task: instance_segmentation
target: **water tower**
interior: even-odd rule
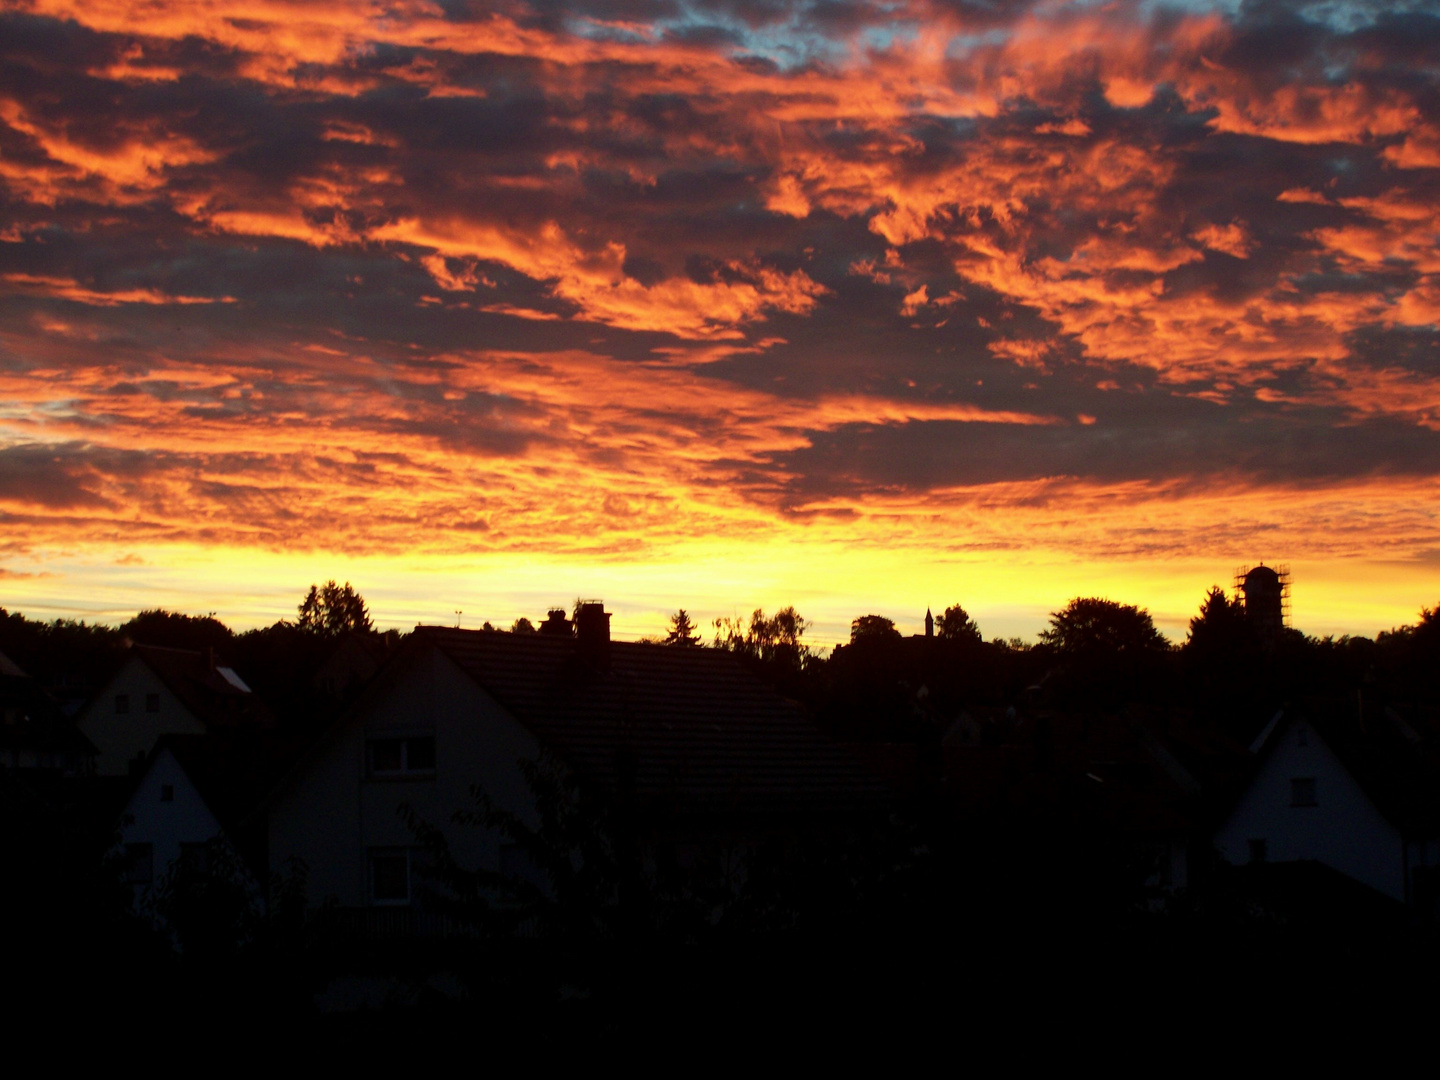
[[[1275,642],[1288,622],[1290,578],[1288,566],[1269,567],[1262,563],[1254,567],[1241,567],[1235,572],[1235,594],[1243,595],[1246,614],[1264,641]]]

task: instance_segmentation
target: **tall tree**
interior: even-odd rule
[[[787,606],[767,617],[761,608],[755,609],[747,622],[740,618],[717,618],[714,622],[715,630],[714,647],[727,649],[740,655],[791,671],[800,671],[812,655],[809,647],[801,640],[811,624],[791,606]]]
[[[1105,654],[1135,654],[1166,651],[1170,646],[1154,625],[1148,610],[1102,598],[1074,598],[1061,611],[1052,613],[1049,628],[1039,634],[1042,642],[1052,647],[1063,656],[1082,658]]]
[[[940,638],[949,640],[979,643],[983,640],[978,627],[960,604],[948,606],[937,621],[937,631]]]
[[[670,617],[670,627],[665,640],[665,644],[686,647],[697,645],[700,640],[697,630],[686,610],[682,608],[677,610],[675,614]]]
[[[324,636],[334,636],[348,631],[369,632],[374,629],[365,601],[348,581],[341,587],[332,579],[323,586],[313,585],[299,606],[298,626],[303,630]]]
[[[883,640],[901,637],[893,620],[880,615],[868,614],[853,619],[851,629],[851,643],[855,644],[866,640]]]

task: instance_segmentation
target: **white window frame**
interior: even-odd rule
[[[367,778],[381,780],[412,779],[429,779],[435,776],[436,769],[433,763],[436,757],[435,738],[432,733],[378,735],[367,737],[365,745],[365,774]],[[399,769],[377,769],[375,765],[374,750],[377,743],[399,742],[401,750],[401,765]],[[432,745],[432,764],[422,768],[410,767],[411,744],[419,740],[429,740]]]

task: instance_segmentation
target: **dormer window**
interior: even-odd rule
[[[433,775],[436,762],[435,740],[433,736],[370,739],[367,744],[367,771],[370,776],[379,778],[424,777]]]

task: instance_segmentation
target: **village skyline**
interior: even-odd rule
[[[866,613],[889,617],[904,633],[922,633],[926,608],[937,614],[950,604],[961,603],[981,625],[987,639],[1036,641],[1053,613],[1077,596],[1099,596],[1148,610],[1158,629],[1175,645],[1183,644],[1190,621],[1212,587],[1235,592],[1235,567],[1230,572],[1207,579],[1196,573],[1190,593],[1161,590],[1164,606],[1150,602],[1143,587],[1130,580],[1102,579],[1102,589],[1058,589],[1052,601],[1020,605],[996,603],[994,590],[978,590],[981,599],[932,591],[933,596],[918,596],[909,604],[880,595],[858,600],[798,591],[799,598],[779,587],[747,597],[748,590],[737,590],[741,597],[721,608],[674,587],[662,598],[634,598],[593,588],[529,588],[486,595],[473,587],[420,604],[413,595],[356,586],[367,599],[376,629],[405,632],[419,625],[509,628],[516,618],[538,619],[555,606],[568,607],[577,596],[599,596],[614,610],[613,631],[617,639],[641,640],[663,634],[671,613],[683,607],[707,631],[717,619],[745,618],[756,607],[767,610],[790,606],[804,612],[816,648],[846,641],[852,619]],[[294,619],[296,589],[273,584],[243,605],[231,589],[201,589],[198,596],[172,590],[129,590],[130,608],[47,599],[28,604],[12,580],[2,607],[40,622],[61,618],[117,627],[142,611],[161,609],[192,615],[211,614],[237,633],[267,627],[280,619]],[[1352,617],[1322,617],[1305,594],[1316,584],[1303,579],[1290,599],[1289,624],[1315,637],[1373,636],[1411,623],[1440,595],[1426,596],[1421,582],[1412,582],[1407,606],[1403,584],[1394,584],[1385,610],[1395,615],[1387,622],[1363,602],[1368,585],[1360,582],[1321,583],[1337,608],[1356,609]],[[908,581],[901,593],[918,592]],[[574,580],[584,583],[588,577],[577,573]],[[603,572],[590,577],[603,581]]]

